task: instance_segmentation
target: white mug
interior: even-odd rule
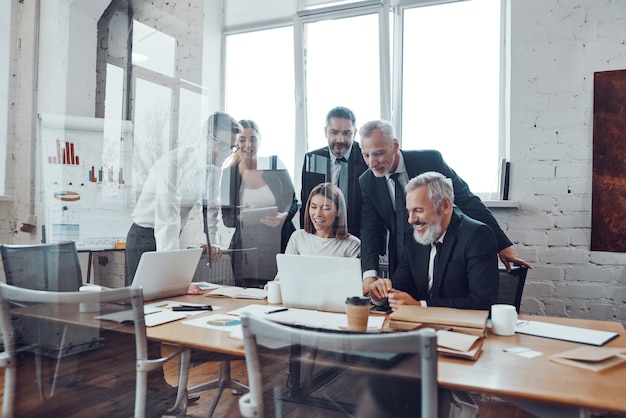
[[[79,311],[84,313],[99,312],[100,308],[100,304],[97,302],[93,303],[80,303]],[[100,292],[102,289],[102,287],[98,285],[92,285],[88,284],[80,287],[79,290],[81,292]]]
[[[270,304],[281,304],[282,300],[280,286],[280,281],[270,281],[263,287],[267,292],[267,302]]]
[[[491,308],[492,332],[498,335],[505,336],[514,335],[517,322],[517,314],[516,309],[513,305],[495,304]]]

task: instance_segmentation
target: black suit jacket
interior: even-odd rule
[[[417,300],[426,300],[428,306],[438,306],[459,308],[488,310],[496,300],[498,292],[498,266],[495,237],[491,229],[484,224],[465,216],[454,213],[435,262],[435,273],[431,295],[428,291],[428,269],[431,246],[418,244],[410,233],[406,234],[401,262],[391,278],[394,289],[405,291]]]
[[[363,271],[372,270],[379,271],[379,255],[385,244],[383,236],[389,230],[388,252],[390,273],[392,274],[399,262],[400,256],[396,250],[396,234],[395,215],[385,177],[377,178],[369,169],[359,179],[362,197],[361,216],[363,220],[361,227],[361,259]],[[467,184],[447,165],[438,151],[430,150],[401,151],[403,156],[409,179],[425,172],[432,171],[439,172],[452,180],[455,194],[454,204],[465,214],[472,218],[487,224],[495,234],[497,243],[497,251],[513,245],[506,236],[491,213],[478,197],[472,194]],[[399,231],[403,233],[409,229],[408,216],[405,231]]]
[[[361,174],[365,172],[368,168],[363,158],[360,145],[354,140],[348,161],[348,196],[343,196],[346,200],[347,212],[348,231],[356,237],[360,237],[361,212],[360,208],[361,204],[361,193],[358,179]],[[305,154],[302,172],[302,178],[301,199],[302,207],[300,211],[300,226],[304,225],[304,215],[306,202],[311,191],[314,187],[321,183],[331,181],[329,165],[331,161],[328,146],[309,152]]]

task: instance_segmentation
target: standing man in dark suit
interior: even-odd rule
[[[459,308],[489,310],[498,295],[498,279],[497,242],[491,229],[486,225],[464,215],[455,213],[453,209],[454,195],[452,181],[438,172],[426,172],[410,180],[406,188],[406,208],[408,212],[408,221],[413,230],[413,234],[406,234],[403,253],[400,262],[391,279],[378,279],[370,285],[370,297],[375,300],[387,298],[392,309],[396,310],[401,305],[439,306]]]
[[[305,204],[312,189],[320,183],[330,182],[338,186],[344,195],[346,201],[348,229],[349,233],[357,237],[360,237],[361,201],[361,193],[358,180],[359,176],[368,168],[363,158],[360,146],[354,139],[357,132],[355,115],[350,109],[343,107],[336,107],[329,111],[326,117],[325,135],[328,142],[328,146],[309,152],[305,155],[302,173],[301,202]],[[304,210],[300,209],[300,226],[304,225]]]
[[[467,184],[447,165],[438,151],[401,151],[391,122],[381,120],[369,121],[362,126],[360,132],[363,157],[370,169],[359,178],[362,196],[362,214],[361,239],[362,243],[361,256],[363,275],[363,288],[366,293],[371,283],[378,277],[380,248],[384,246],[384,234],[389,231],[388,250],[389,268],[392,275],[399,262],[404,242],[404,234],[410,227],[404,202],[404,188],[409,179],[428,171],[438,172],[452,180],[454,192],[454,204],[466,215],[488,225],[495,235],[500,258],[508,269],[512,263],[530,267],[528,263],[521,259],[512,248],[512,243],[504,233],[491,213],[478,197],[472,194]]]

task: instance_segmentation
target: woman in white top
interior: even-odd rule
[[[291,254],[349,257],[359,257],[361,243],[358,238],[348,233],[347,224],[347,215],[344,197],[340,189],[331,183],[322,183],[313,188],[307,200],[304,217],[304,229],[295,231],[291,236],[284,253]]]

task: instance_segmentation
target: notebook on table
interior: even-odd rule
[[[193,279],[202,252],[202,248],[185,249],[153,252],[146,252],[142,254],[131,287],[142,287],[144,301],[148,301],[186,294],[187,290]]]
[[[314,256],[277,254],[276,258],[280,283],[282,302],[284,306],[345,313],[345,301],[347,297],[362,295],[361,272],[360,259],[354,258],[323,256]]]

